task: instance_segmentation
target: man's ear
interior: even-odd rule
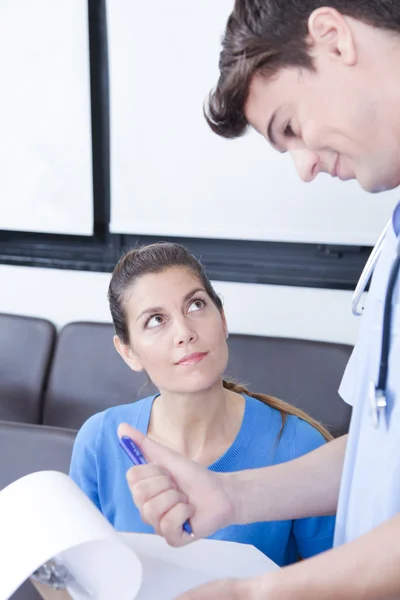
[[[137,372],[143,371],[143,367],[141,363],[137,354],[132,350],[130,346],[123,343],[118,336],[115,335],[113,339],[115,348],[122,358],[127,365],[133,370]]]
[[[308,28],[312,54],[319,54],[324,53],[335,60],[339,60],[346,65],[351,66],[355,64],[357,60],[356,46],[353,32],[348,19],[336,10],[330,7],[322,7],[313,11],[308,20]]]

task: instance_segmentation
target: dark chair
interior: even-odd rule
[[[230,353],[227,375],[240,382],[247,384],[251,391],[265,393],[282,399],[302,409],[325,425],[336,436],[347,433],[352,409],[340,397],[337,391],[347,362],[352,351],[352,347],[347,345],[292,339],[260,337],[244,335],[231,335],[228,342]]]
[[[35,425],[0,421],[0,454],[3,458],[0,462],[0,490],[21,477],[34,472],[44,470],[55,470],[68,473],[73,444],[76,435],[76,431],[64,428],[49,427],[41,425]]]
[[[55,352],[44,404],[44,424],[78,429],[88,417],[111,406],[132,402],[156,391],[153,385],[149,383],[145,374],[133,372],[123,361],[114,348],[113,341],[114,330],[111,324],[79,322],[75,322],[64,327],[59,336]]]
[[[279,397],[301,408],[326,425],[336,436],[347,432],[352,409],[339,398],[337,390],[352,348],[346,345],[290,339],[261,337],[231,334],[228,342],[230,353],[227,375],[248,385],[252,391],[258,391]],[[142,397],[156,392],[155,386],[147,382],[146,374],[132,372],[118,355],[113,346],[113,328],[111,324],[91,323],[71,323],[61,331],[55,353],[44,404],[44,424],[78,429],[89,416],[111,406],[135,401]]]
[[[76,433],[67,429],[61,429],[36,425],[15,423],[0,421],[0,456],[4,458],[0,462],[0,491],[14,481],[33,472],[44,470],[55,470],[68,473],[73,444]],[[39,600],[40,596],[28,580],[12,595],[12,600]]]
[[[0,314],[0,419],[12,421],[36,424],[41,422],[43,391],[52,354],[56,332],[53,324],[47,320],[29,317],[5,314]]]

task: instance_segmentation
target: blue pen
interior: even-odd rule
[[[140,450],[129,436],[123,436],[118,440],[121,446],[127,455],[135,466],[147,464],[145,459]],[[188,520],[183,524],[183,530],[187,533],[192,537],[194,536],[191,526]]]

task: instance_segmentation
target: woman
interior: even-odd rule
[[[316,448],[331,437],[324,428],[301,411],[277,399],[261,394],[252,394],[242,387],[222,380],[228,359],[228,329],[221,301],[215,292],[199,261],[179,244],[159,243],[129,251],[116,266],[110,283],[108,296],[116,334],[114,338],[115,348],[133,371],[145,371],[158,390],[158,394],[130,404],[114,407],[92,417],[84,424],[77,436],[73,452],[70,475],[117,530],[136,532],[153,532],[152,528],[142,521],[126,483],[125,474],[131,465],[118,443],[117,426],[126,421],[152,438],[215,471],[228,472],[271,465],[293,459]],[[289,521],[230,526],[214,534],[213,538],[253,544],[281,566],[312,556],[331,547],[334,525],[334,517],[321,517]]]

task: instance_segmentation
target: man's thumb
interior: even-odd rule
[[[118,428],[118,437],[126,436],[130,437],[141,450],[147,462],[156,464],[162,466],[167,466],[177,459],[181,459],[180,455],[160,444],[152,440],[136,429],[126,423],[121,423]]]

